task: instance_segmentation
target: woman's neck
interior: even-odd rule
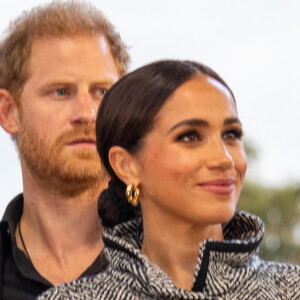
[[[184,221],[170,215],[158,215],[152,211],[151,214],[143,214],[144,238],[142,248],[142,252],[148,257],[150,261],[161,267],[169,276],[177,287],[183,288],[187,290],[191,290],[194,279],[194,274],[198,256],[199,248],[199,244],[206,239],[210,238],[217,240],[224,240],[221,224],[206,225],[202,224],[192,224]]]

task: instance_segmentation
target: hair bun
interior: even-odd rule
[[[107,190],[106,188],[99,196],[97,205],[99,217],[100,217],[102,225],[105,227],[112,227],[120,223],[128,220],[132,218],[136,215],[136,211],[135,207],[129,204],[125,196],[125,188],[126,188],[124,184],[120,182],[123,185],[117,189],[114,185],[110,180]],[[117,195],[119,194],[123,195],[121,196]]]

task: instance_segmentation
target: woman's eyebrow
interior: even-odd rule
[[[209,125],[209,124],[206,120],[200,119],[187,119],[189,120],[184,120],[174,125],[169,131],[170,132],[174,130],[179,127],[184,126],[201,126],[208,127]],[[241,125],[242,125],[240,120],[238,118],[234,117],[230,118],[226,118],[224,121],[224,125],[229,125],[234,123],[238,123]]]
[[[184,126],[202,126],[206,127],[210,124],[205,120],[201,119],[187,119],[189,120],[184,120],[174,125],[169,131],[170,132],[174,130],[179,127]]]
[[[235,123],[240,123],[238,124],[242,125],[241,121],[237,118],[235,117],[231,118],[228,118],[224,120],[224,125],[229,125]]]

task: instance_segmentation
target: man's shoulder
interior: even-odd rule
[[[4,246],[6,243],[6,237],[8,234],[9,233],[8,224],[6,221],[1,220],[0,223],[0,254],[1,260],[3,256]]]
[[[3,215],[1,223],[4,221],[8,222],[13,216],[14,214],[14,212],[18,212],[22,213],[23,209],[23,204],[24,200],[23,195],[22,193],[12,199],[8,204]]]
[[[15,222],[17,222],[20,215],[21,215],[23,208],[23,194],[20,194],[10,201],[6,208],[3,216],[1,221],[0,222],[0,250],[1,260],[3,256],[3,253],[7,247],[5,246],[7,245],[9,240],[10,232],[14,231],[14,227]]]

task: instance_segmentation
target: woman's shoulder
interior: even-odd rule
[[[258,269],[258,273],[264,274],[264,273],[276,276],[277,274],[278,276],[291,277],[291,279],[294,275],[299,281],[300,279],[300,265],[296,265],[287,263],[283,263],[270,261],[260,260],[260,265]]]
[[[48,290],[40,296],[39,295],[38,300],[52,300],[73,299],[96,300],[94,299],[103,300],[113,299],[132,300],[136,300],[141,299],[128,285],[122,276],[122,274],[116,273],[110,267],[107,270],[103,272],[93,276],[84,277],[74,281],[52,288]]]
[[[282,263],[269,261],[260,260],[260,263],[256,273],[260,280],[259,280],[266,288],[270,287],[274,287],[278,290],[281,290],[283,294],[287,294],[291,296],[287,299],[300,299],[300,284],[299,286],[300,278],[300,266],[286,263]]]
[[[105,284],[105,281],[108,277],[106,271],[93,276],[89,276],[81,278],[71,282],[54,287],[48,290],[40,296],[39,295],[38,300],[44,300],[49,299],[53,300],[64,299],[95,299],[95,295],[97,295],[97,291],[99,290],[99,286],[100,282]],[[96,299],[101,299],[100,297]]]

